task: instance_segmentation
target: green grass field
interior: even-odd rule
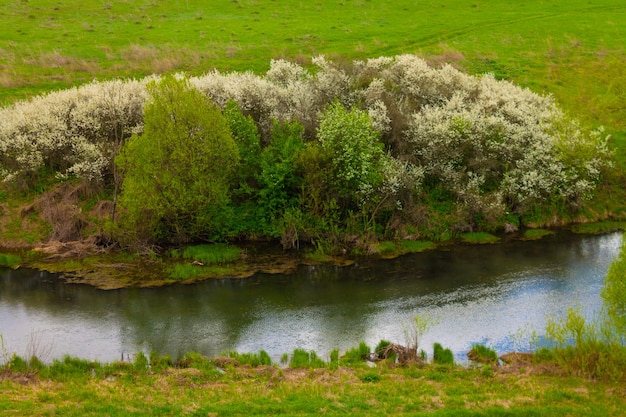
[[[472,73],[491,72],[537,91],[554,94],[564,107],[575,112],[578,117],[619,131],[625,128],[623,110],[626,105],[625,44],[626,6],[622,0],[529,0],[524,2],[508,0],[450,0],[433,2],[360,0],[296,2],[286,0],[136,1],[121,0],[60,2],[50,0],[2,1],[0,13],[0,102],[6,103],[37,93],[99,79],[140,76],[182,70],[196,75],[216,68],[222,71],[266,71],[272,58],[288,58],[304,64],[317,54],[354,59],[409,53],[427,56],[433,63],[452,62]]]

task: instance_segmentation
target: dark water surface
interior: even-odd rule
[[[436,340],[460,356],[476,342],[484,343],[501,352],[528,349],[531,329],[541,334],[547,316],[562,317],[569,307],[578,303],[589,317],[601,307],[600,290],[608,267],[619,251],[623,235],[617,233],[600,236],[579,236],[562,233],[536,242],[515,241],[488,246],[460,246],[401,257],[395,260],[362,262],[350,267],[303,266],[293,275],[259,275],[243,280],[222,280],[152,289],[129,289],[105,291],[82,285],[65,284],[51,275],[37,271],[0,269],[0,333],[4,338],[5,352],[27,355],[33,348],[49,360],[66,354],[109,362],[139,351],[169,353],[175,358],[191,349],[213,357],[231,348],[245,353],[265,350],[275,359],[297,347],[315,351],[324,358],[336,347],[342,351],[364,340],[373,347],[382,338],[402,344],[413,317],[417,314],[428,315],[433,324],[421,344],[428,351]]]

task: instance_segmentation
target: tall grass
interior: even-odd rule
[[[22,258],[17,255],[11,254],[6,254],[0,253],[0,266],[14,267],[20,264],[22,260],[20,259]]]
[[[596,321],[587,321],[578,308],[570,308],[566,318],[561,320],[549,320],[547,327],[547,342],[551,346],[537,349],[537,358],[541,361],[553,362],[573,374],[589,378],[607,380],[613,382],[626,383],[626,348],[624,336],[619,334],[610,322]]]
[[[221,244],[212,244],[210,245],[199,245],[186,247],[182,252],[179,250],[173,250],[170,254],[174,257],[178,257],[206,264],[216,265],[229,263],[238,260],[243,253],[241,249],[233,245]]]

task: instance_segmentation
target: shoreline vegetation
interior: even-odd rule
[[[436,8],[403,0],[364,5],[357,2],[306,4],[295,15],[287,2],[201,1],[183,5],[165,2],[129,8],[127,2],[109,2],[106,6],[79,1],[61,8],[45,0],[20,4],[1,15],[0,68],[10,68],[1,75],[0,147],[0,265],[32,265],[65,272],[69,275],[115,272],[116,278],[95,278],[101,288],[145,284],[151,277],[129,279],[130,271],[160,269],[158,284],[221,276],[244,276],[256,270],[283,271],[300,262],[331,262],[359,256],[389,257],[450,242],[479,242],[521,232],[527,240],[542,237],[545,230],[567,228],[582,231],[623,229],[626,213],[624,122],[623,118],[624,50],[619,29],[623,3],[607,0],[592,6],[579,0],[556,6],[536,1],[513,6],[505,2],[467,4],[456,0]],[[292,260],[279,254],[249,268],[171,256],[171,252],[209,243],[230,244],[243,250],[240,256],[252,265],[258,252],[249,245],[266,246],[268,241],[293,253]],[[58,47],[77,37],[86,40],[66,50]],[[259,41],[259,33],[274,34],[272,45]],[[355,21],[340,18],[347,12]]]
[[[96,280],[83,277],[84,282],[102,281],[101,288],[140,284],[147,277],[150,285],[227,276],[245,276],[264,268],[235,261],[251,258],[231,244],[253,242],[273,242],[293,254],[293,261],[281,256],[280,271],[298,262],[336,262],[348,257],[374,255],[386,257],[428,249],[440,242],[495,243],[497,234],[513,234],[522,229],[527,239],[541,237],[539,229],[624,218],[622,203],[602,194],[622,174],[603,128],[589,129],[563,112],[550,96],[541,96],[490,75],[470,76],[447,64],[435,69],[414,54],[340,63],[314,57],[315,72],[285,60],[273,60],[267,74],[213,72],[194,79],[182,74],[131,81],[96,82],[81,87],[42,96],[1,109],[0,155],[2,230],[1,246],[38,246],[38,251],[27,252],[26,263],[61,272],[97,276]]]
[[[397,366],[390,363],[380,363],[374,367],[359,364],[331,365],[316,357],[311,361],[312,352],[293,352],[291,360],[297,355],[300,362],[285,367],[263,363],[262,354],[238,355],[238,359],[228,356],[209,359],[190,352],[175,363],[165,357],[139,355],[131,362],[119,362],[107,364],[67,357],[52,364],[20,369],[26,362],[15,357],[12,366],[0,371],[0,411],[22,415],[61,414],[68,416],[103,415],[344,415],[505,415],[509,416],[554,415],[619,416],[625,404],[623,386],[600,380],[591,380],[576,376],[568,376],[568,372],[554,363],[538,361],[530,355],[508,355],[509,363],[501,365],[481,364],[465,368],[454,365],[437,364]]]
[[[103,290],[108,290],[133,287],[155,287],[174,284],[188,284],[209,279],[233,279],[248,278],[258,273],[279,274],[290,274],[300,265],[331,265],[340,267],[349,266],[363,258],[386,260],[429,250],[442,250],[451,245],[496,244],[508,240],[537,240],[559,233],[567,232],[579,234],[602,234],[626,230],[626,222],[599,222],[558,229],[530,229],[513,234],[466,233],[453,240],[443,242],[415,241],[411,240],[378,242],[369,254],[351,253],[336,255],[319,255],[313,246],[303,247],[301,251],[295,252],[283,251],[278,244],[270,242],[249,242],[245,244],[204,244],[171,249],[159,256],[147,256],[135,253],[95,250],[95,246],[69,242],[65,243],[53,242],[40,247],[25,249],[0,249],[0,267],[35,269],[55,274],[66,283],[87,284]]]

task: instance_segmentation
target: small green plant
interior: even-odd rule
[[[248,365],[253,367],[264,366],[271,366],[272,364],[271,358],[267,352],[262,350],[257,353],[239,353],[235,351],[228,352],[228,356],[231,358],[236,359],[239,364],[244,365]]]
[[[402,240],[400,243],[401,250],[405,253],[415,253],[422,252],[426,250],[432,249],[436,246],[434,243],[429,241],[411,240]]]
[[[150,365],[153,369],[158,370],[162,370],[172,366],[173,362],[172,358],[169,354],[165,355],[160,355],[155,351],[150,351]]]
[[[168,274],[172,280],[183,281],[191,279],[196,278],[202,277],[206,271],[201,266],[188,264],[176,264],[168,268]]]
[[[133,363],[134,368],[139,371],[145,371],[148,369],[149,365],[149,361],[145,354],[144,353],[140,351],[135,356]]]
[[[371,350],[369,346],[363,341],[357,347],[347,350],[343,356],[341,357],[340,362],[345,365],[356,365],[361,364],[370,356]]]
[[[492,244],[498,242],[499,238],[491,234],[484,232],[473,232],[471,233],[465,233],[460,236],[462,241],[466,243],[477,244]]]
[[[289,367],[294,368],[321,368],[326,367],[326,363],[313,351],[307,351],[303,349],[294,349],[289,362]]]
[[[381,340],[377,345],[374,350],[376,356],[380,359],[385,359],[395,363],[397,356],[394,351],[389,351],[388,348],[393,344],[389,341],[385,340]]]
[[[0,253],[0,266],[13,267],[17,266],[18,265],[22,262],[22,260],[19,256],[11,254],[4,254]]]
[[[412,361],[419,358],[423,361],[426,356],[425,352],[422,350],[418,352],[422,338],[429,328],[435,324],[434,320],[428,315],[416,315],[413,319],[409,327],[405,329],[406,349],[408,357],[404,358],[400,358],[401,360]]]
[[[332,369],[338,369],[339,363],[339,350],[337,349],[333,349],[330,354],[329,367]]]
[[[483,345],[474,344],[467,355],[470,360],[475,362],[489,364],[497,363],[498,359],[497,353],[493,350]]]
[[[359,378],[362,382],[371,383],[375,383],[380,381],[381,379],[381,375],[377,373],[373,372],[369,372],[360,376]]]
[[[236,246],[217,243],[219,244],[189,246],[184,249],[182,253],[182,258],[191,260],[205,264],[222,264],[229,263],[239,260],[242,254],[242,250]],[[180,255],[178,251],[172,251],[172,254]]]
[[[444,349],[440,343],[434,343],[433,348],[433,363],[443,365],[450,365],[454,364],[454,355],[450,349]]]
[[[543,229],[528,229],[524,231],[523,238],[525,240],[537,240],[542,238],[546,236],[554,234],[552,231]]]

